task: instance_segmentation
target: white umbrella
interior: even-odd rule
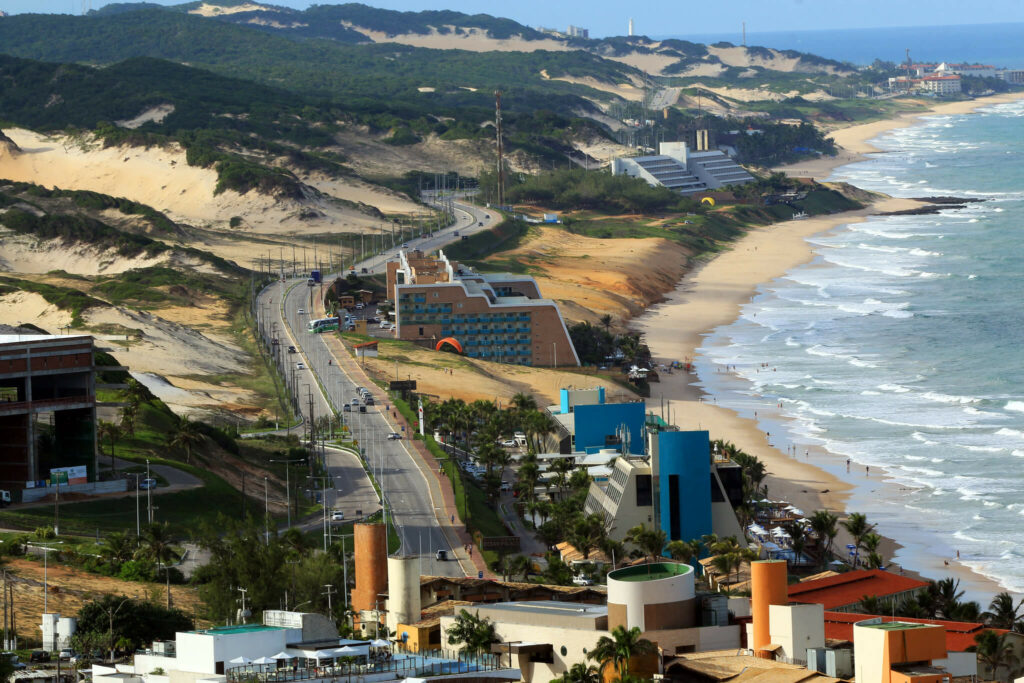
[[[290,660],[296,657],[283,651],[271,657],[271,659],[276,660]]]
[[[253,664],[262,665],[273,664],[277,661],[275,659],[267,657],[260,657],[252,661]]]
[[[370,645],[376,647],[390,647],[390,642],[386,640],[382,639],[377,639],[372,641],[371,641]]]
[[[336,657],[335,650],[321,650],[315,652],[314,656],[317,660],[331,658]]]
[[[252,663],[252,660],[249,658],[244,656],[240,656],[228,661],[230,664],[245,665]]]
[[[333,651],[334,656],[355,656],[365,654],[363,650],[350,646],[345,646],[340,648]]]

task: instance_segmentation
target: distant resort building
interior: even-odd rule
[[[478,273],[462,264],[450,260],[439,250],[437,258],[427,257],[422,252],[402,250],[397,260],[387,263],[387,292],[395,307],[396,338],[409,341],[426,342],[440,350],[448,348],[471,358],[480,358],[497,362],[538,366],[578,366],[580,362],[557,304],[541,297],[537,283],[532,277],[508,273]]]
[[[566,36],[580,38],[589,39],[589,29],[584,28],[572,25],[569,25],[566,32]]]
[[[962,81],[960,75],[954,74],[950,75],[929,75],[918,78],[904,77],[889,78],[889,88],[891,92],[910,92],[915,91],[924,92],[940,96],[959,95],[962,91]]]
[[[685,142],[660,142],[658,155],[616,158],[612,162],[612,174],[617,175],[627,175],[643,179],[653,186],[663,186],[685,195],[716,189],[729,185],[741,185],[754,181],[753,177],[722,150],[708,148],[706,131],[697,131],[705,135],[698,135],[697,151],[691,151]]]

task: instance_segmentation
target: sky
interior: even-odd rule
[[[636,33],[650,36],[693,35],[739,31],[744,20],[750,33],[778,31],[1024,22],[1024,0],[837,0],[720,0],[702,3],[673,0],[649,0],[639,6],[626,2],[607,0],[519,0],[514,3],[483,2],[478,0],[370,0],[367,4],[384,8],[409,11],[444,9],[509,17],[529,26],[543,26],[564,30],[569,23],[590,29],[592,38],[626,34],[629,17],[634,19]],[[0,0],[0,9],[12,14],[30,12],[81,13],[84,3],[91,2],[93,9],[108,4],[105,0]],[[273,4],[301,9],[313,4],[308,0],[276,0]],[[164,5],[181,4],[181,0],[155,0]],[[319,4],[330,4],[341,0],[319,0]]]

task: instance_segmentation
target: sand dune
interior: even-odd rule
[[[40,241],[30,236],[0,231],[0,271],[30,274],[42,274],[56,270],[63,270],[69,273],[88,276],[121,273],[131,269],[148,267],[167,262],[169,257],[165,254],[155,258],[128,258],[118,255],[114,249],[100,249],[83,245],[66,246],[62,240]]]

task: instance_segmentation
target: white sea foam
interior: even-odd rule
[[[1020,412],[1024,412],[1024,401],[1008,401],[1004,407],[1005,410]]]

